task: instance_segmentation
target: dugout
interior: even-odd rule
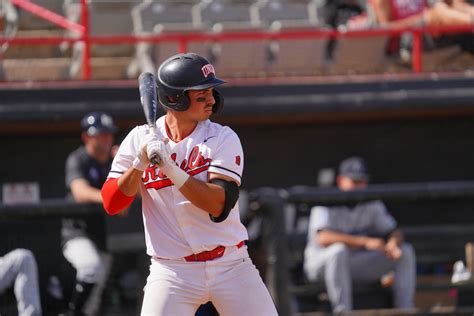
[[[334,169],[342,159],[353,154],[363,156],[368,162],[373,181],[378,184],[444,182],[456,183],[474,180],[474,139],[474,78],[468,75],[457,77],[424,74],[407,78],[376,77],[338,82],[331,78],[281,82],[233,81],[221,88],[225,98],[224,112],[215,120],[232,127],[240,136],[245,151],[245,168],[242,188],[251,192],[261,187],[288,188],[295,186],[317,186],[320,169]],[[139,102],[137,82],[119,82],[92,81],[88,82],[44,83],[6,83],[0,87],[0,142],[3,155],[0,167],[1,183],[34,181],[39,183],[41,198],[46,200],[65,197],[64,164],[68,153],[80,145],[80,118],[89,111],[102,110],[111,113],[120,129],[117,142],[121,140],[132,127],[145,122]],[[444,224],[474,224],[471,200],[445,199],[441,201],[389,201],[388,206],[401,225]],[[106,228],[117,236],[125,236],[122,240],[128,240],[143,230],[139,218],[132,225],[113,218]],[[127,250],[139,251],[137,242]]]
[[[239,134],[244,148],[246,161],[243,182],[244,189],[253,189],[263,186],[286,187],[297,185],[316,185],[319,170],[323,168],[335,168],[342,159],[350,155],[361,155],[367,160],[375,183],[470,180],[474,177],[473,159],[474,111],[474,77],[455,78],[424,75],[418,78],[402,79],[379,78],[350,82],[311,81],[305,82],[231,82],[221,88],[225,98],[225,109],[215,120],[229,125]],[[90,111],[103,110],[112,114],[120,128],[117,142],[121,140],[132,127],[145,122],[139,102],[137,82],[108,82],[93,81],[41,84],[6,84],[0,87],[0,142],[3,154],[0,170],[2,182],[39,181],[42,198],[64,197],[64,162],[69,152],[81,144],[79,119]],[[41,168],[30,160],[20,158],[14,153],[25,150],[34,153],[35,161],[41,161]]]

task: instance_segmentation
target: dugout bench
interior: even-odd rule
[[[292,313],[313,310],[328,310],[328,302],[323,299],[325,291],[324,285],[317,283],[307,283],[302,273],[303,252],[306,242],[306,234],[310,208],[315,205],[338,205],[377,199],[383,200],[397,220],[401,228],[405,230],[406,240],[413,245],[417,254],[417,266],[421,273],[442,273],[450,275],[449,267],[457,260],[464,259],[464,243],[474,240],[474,216],[471,210],[474,203],[474,181],[457,181],[455,182],[443,182],[371,185],[366,190],[347,192],[342,192],[335,188],[303,187],[295,187],[287,189],[263,188],[249,192],[249,204],[253,216],[262,216],[261,238],[266,250],[267,264],[265,275],[266,282],[273,296],[280,315],[291,315]],[[378,283],[354,287],[354,308],[381,308],[391,306],[391,292],[389,288],[382,288]],[[449,283],[439,284],[422,283],[417,285],[417,291],[426,291],[439,290],[448,291],[455,289],[458,295],[457,302],[458,306],[474,305],[472,298],[468,299],[473,287],[469,284],[453,285]],[[453,208],[448,212],[442,208],[438,214],[431,206],[427,206],[426,218],[416,218],[411,222],[406,220],[404,213],[422,212],[422,203],[428,202]],[[458,212],[459,217],[452,217],[454,211]],[[398,206],[394,214],[392,204]],[[437,271],[441,266],[445,267],[445,271]]]

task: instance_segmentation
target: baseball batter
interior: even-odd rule
[[[201,304],[211,300],[221,315],[277,315],[276,310],[268,291],[249,257],[245,241],[248,237],[245,227],[241,224],[237,202],[244,162],[242,147],[238,136],[230,128],[211,122],[209,117],[223,108],[223,96],[213,88],[225,82],[215,76],[214,67],[203,57],[192,53],[175,55],[163,62],[158,71],[157,84],[159,102],[167,113],[158,119],[155,134],[148,134],[146,126],[139,126],[133,129],[123,141],[113,162],[109,177],[102,189],[104,206],[109,214],[117,214],[131,203],[138,190],[142,197],[142,206],[147,252],[151,257],[150,273],[145,287],[141,315],[193,315]],[[157,165],[150,165],[149,157],[158,154],[162,161]]]

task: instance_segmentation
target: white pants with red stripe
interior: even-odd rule
[[[201,304],[211,301],[220,315],[232,316],[253,315],[263,315],[268,316],[277,315],[277,311],[270,295],[257,270],[249,257],[246,246],[239,249],[234,249],[229,253],[225,253],[223,257],[203,262],[191,262],[153,258],[151,263],[149,276],[144,291],[144,298],[141,312],[142,316],[176,315],[193,316]]]

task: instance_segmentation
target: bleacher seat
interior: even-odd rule
[[[319,24],[317,14],[318,6],[317,2],[309,0],[259,0],[256,5],[257,7],[257,18],[264,24],[268,26],[275,22],[278,23],[283,23],[287,26],[293,25],[296,27],[300,26],[317,25]]]
[[[3,36],[9,38],[14,37],[18,28],[19,21],[18,12],[14,5],[7,1],[0,1],[0,31]],[[0,52],[4,52],[6,44],[2,44]]]
[[[18,28],[18,13],[16,9],[10,2],[6,1],[0,1],[0,34],[4,37],[11,38],[15,36]],[[10,47],[7,43],[3,43],[0,47],[0,56],[3,56],[0,60],[0,81],[6,80],[6,77],[3,62],[4,56],[8,49]]]
[[[70,63],[70,58],[25,58],[23,59],[7,59],[3,60],[3,66],[6,80],[11,81],[27,81],[60,80],[65,79]]]
[[[56,45],[13,45],[3,44],[0,49],[0,53],[3,55],[0,68],[0,80],[7,80],[11,81],[22,80],[51,80],[64,79],[69,61],[61,52]],[[52,23],[36,16],[24,10],[16,8],[8,1],[2,1],[0,4],[0,16],[4,17],[6,23],[2,29],[2,35],[6,37],[34,38],[42,37],[63,36],[64,30],[58,27]],[[53,1],[41,0],[34,3],[61,15],[62,5],[59,1]]]
[[[210,59],[214,64],[220,76],[225,77],[257,77],[265,75],[267,63],[267,41],[263,40],[244,40],[232,41],[225,40],[212,43]],[[212,0],[204,2],[198,7],[197,13],[198,23],[201,27],[215,33],[250,32],[261,32],[260,24],[252,15],[252,11],[253,1]]]
[[[269,75],[273,76],[296,75],[311,75],[318,74],[323,72],[326,64],[326,53],[327,39],[321,38],[302,38],[304,39],[275,40],[271,42],[269,48],[271,63],[268,69]],[[300,30],[309,30],[321,27],[317,14],[318,6],[317,2],[311,1],[267,0],[262,0],[257,3],[257,16],[260,22],[273,32],[278,32],[283,31],[288,32]]]
[[[385,71],[386,65],[385,50],[388,38],[386,35],[380,35],[382,36],[360,37],[348,37],[344,36],[337,39],[331,62],[330,63],[330,74],[356,74],[379,73]]]
[[[206,25],[207,29],[211,29],[217,23],[233,23],[237,24],[242,23],[250,24],[255,22],[254,21],[251,16],[251,5],[255,2],[250,0],[204,0],[198,7],[197,16],[196,14],[198,24]]]
[[[458,71],[465,71],[470,70],[471,72],[474,68],[474,55],[463,51],[461,47],[456,45],[449,46],[440,48],[436,48],[430,51],[424,51],[422,55],[422,66],[424,71],[429,72]]]
[[[169,1],[153,2],[145,1],[135,6],[132,11],[132,17],[134,28],[134,34],[139,35],[185,34],[200,31],[201,27],[197,25],[195,14],[196,8],[200,3],[196,1],[181,1]],[[142,71],[155,72],[160,63],[169,57],[179,52],[179,42],[171,41],[167,41],[156,44],[150,43],[140,43],[136,45],[134,58],[127,69],[128,77],[137,77]],[[210,43],[202,42],[188,42],[187,51],[191,51],[208,57],[210,49]]]
[[[122,2],[107,2],[96,0],[89,1],[89,19],[90,35],[100,36],[115,35],[127,35],[132,33],[132,25],[131,10],[137,0],[130,0]],[[125,78],[126,68],[133,54],[133,45],[127,44],[115,44],[113,45],[91,45],[91,61],[92,75],[94,79],[116,79]],[[83,43],[79,42],[73,44],[72,59],[68,75],[72,78],[81,78],[82,69]],[[65,0],[64,5],[64,10],[67,18],[72,21],[79,22],[80,12],[80,3],[75,0]],[[69,36],[76,37],[79,35],[75,32],[69,32]]]
[[[31,30],[48,29],[53,30],[58,28],[55,24],[40,18],[31,13],[24,10],[18,10],[19,18],[19,28],[23,30]],[[60,15],[64,14],[63,13],[63,2],[56,0],[34,0],[34,4],[38,5]]]

